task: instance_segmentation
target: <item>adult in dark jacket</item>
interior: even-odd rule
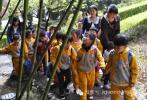
[[[97,15],[98,10],[96,5],[91,5],[89,11],[89,13],[90,15],[84,18],[82,30],[82,35],[84,35],[88,30],[89,32],[89,29],[93,28],[91,29],[95,29],[99,30],[100,28],[100,23],[99,25],[100,19]]]
[[[13,41],[13,35],[16,34],[20,36],[22,31],[19,18],[15,17],[14,17],[12,21],[12,25],[11,23],[10,27],[8,27],[7,33],[7,37],[8,43],[12,43]]]
[[[108,46],[107,46],[110,41],[113,41],[114,37],[118,34],[120,33],[120,17],[118,15],[118,9],[115,4],[111,4],[108,8],[106,12],[102,18],[101,19],[101,32],[100,39],[102,43],[104,50],[106,50]]]

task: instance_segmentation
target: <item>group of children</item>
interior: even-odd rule
[[[67,88],[70,83],[73,83],[74,88],[76,93],[80,95],[80,100],[93,100],[93,90],[95,85],[99,85],[100,78],[99,73],[100,69],[103,73],[104,79],[104,85],[105,89],[110,89],[111,100],[120,100],[120,96],[122,91],[124,91],[124,100],[135,100],[135,96],[133,92],[133,88],[137,81],[138,70],[137,65],[136,57],[132,52],[127,45],[128,45],[128,38],[124,35],[120,34],[116,35],[112,42],[108,42],[106,50],[103,50],[103,46],[98,36],[98,32],[96,28],[91,28],[83,34],[85,35],[81,35],[81,30],[75,30],[77,29],[72,30],[70,38],[64,34],[60,32],[57,33],[56,38],[52,42],[50,47],[46,53],[41,65],[38,71],[42,72],[46,76],[50,77],[50,73],[52,68],[56,61],[58,55],[63,42],[67,37],[68,41],[65,47],[59,64],[56,72],[56,76],[54,82],[58,83],[60,99],[65,99],[65,94],[69,92],[68,88]],[[13,72],[12,77],[18,77],[20,70],[19,65],[21,48],[20,45],[21,39],[18,34],[13,34],[13,41],[9,45],[4,48],[0,49],[0,53],[7,53],[12,55],[13,67]],[[56,27],[51,26],[48,32],[42,31],[40,32],[39,41],[37,49],[37,53],[35,61],[36,65],[39,62],[44,51],[47,46],[50,39],[56,28]],[[24,56],[25,61],[32,61],[35,45],[36,34],[35,30],[27,30],[26,34],[25,47],[25,58]],[[53,66],[48,66],[50,62]],[[26,69],[23,73],[25,74]]]

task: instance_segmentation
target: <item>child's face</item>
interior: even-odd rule
[[[90,12],[91,17],[95,17],[97,13],[98,12],[94,9],[91,9]]]
[[[20,43],[20,39],[16,40],[14,40],[14,44],[17,45]]]
[[[93,33],[97,38],[97,32],[94,30],[90,30],[90,33]]]
[[[40,37],[41,42],[42,41],[45,41],[46,38],[44,37]]]
[[[71,42],[69,42],[67,43],[65,48],[69,48],[71,44]]]
[[[118,53],[122,53],[126,48],[128,46],[115,46],[115,48]]]
[[[87,47],[91,45],[92,41],[93,40],[90,40],[89,36],[86,36],[83,42]]]

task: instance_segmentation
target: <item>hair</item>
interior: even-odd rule
[[[26,33],[26,37],[30,36],[32,33],[32,31],[31,30],[27,30]]]
[[[56,35],[56,39],[59,40],[59,39],[64,40],[65,38],[65,34],[61,33],[63,32],[58,32]]]
[[[50,26],[49,31],[52,31],[50,30],[57,28],[54,26]]]
[[[96,16],[98,16],[98,11],[97,13],[98,9],[96,5],[91,5],[88,11],[90,14],[90,10],[93,9],[96,11]]]
[[[114,39],[114,45],[117,46],[124,46],[128,45],[129,39],[127,38],[129,37],[123,34],[117,34]]]
[[[68,43],[74,42],[73,41],[73,40],[72,36],[69,36],[68,39]]]
[[[96,9],[94,10],[98,11],[98,9],[96,5],[91,5],[89,9]]]
[[[109,41],[107,45],[107,49],[109,50],[114,49],[114,43],[111,41]]]
[[[40,30],[40,37],[45,37],[46,36],[46,32],[42,30],[41,32]]]
[[[118,14],[118,7],[114,4],[110,4],[112,5],[109,5],[107,9],[107,13],[113,13]]]
[[[13,34],[13,40],[15,41],[20,39],[20,38],[19,34]]]
[[[81,35],[81,34],[80,30],[73,29],[71,32],[71,33],[75,33],[79,39]]]
[[[14,24],[17,20],[18,21],[20,25],[20,21],[18,17],[14,17],[12,21],[12,24],[10,25],[14,26]]]

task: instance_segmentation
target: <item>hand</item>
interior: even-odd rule
[[[129,85],[130,87],[134,87],[136,85],[134,83],[130,83]]]
[[[60,73],[61,72],[60,68],[57,68],[57,72]]]

